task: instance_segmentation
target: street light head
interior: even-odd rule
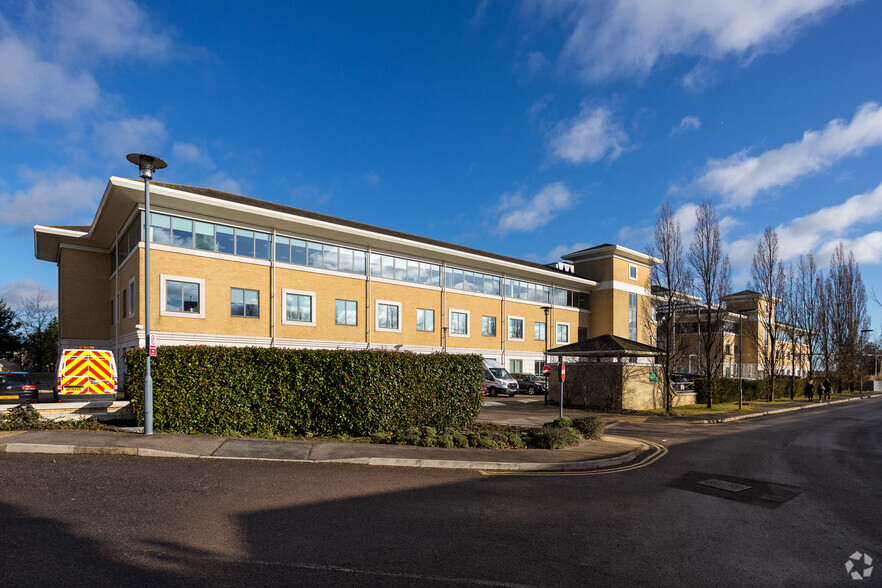
[[[167,168],[167,163],[159,157],[138,153],[131,153],[126,156],[127,161],[139,166],[140,176],[143,179],[148,180],[152,179],[154,170]]]

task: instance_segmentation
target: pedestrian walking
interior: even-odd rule
[[[828,378],[823,383],[823,387],[825,394],[827,403],[831,401],[832,391],[832,385]]]
[[[809,403],[813,401],[813,390],[814,386],[813,384],[813,380],[810,379],[804,386],[804,395],[807,399]]]

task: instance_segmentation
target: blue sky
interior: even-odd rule
[[[8,0],[0,6],[0,236],[4,245],[0,297],[14,304],[40,287],[55,294],[56,266],[33,258],[34,224],[89,224],[109,175],[135,177],[136,169],[124,159],[128,152],[156,153],[170,163],[156,180],[211,187],[540,262],[554,261],[563,253],[610,241],[644,251],[661,202],[669,199],[677,210],[688,243],[696,205],[707,197],[718,207],[737,289],[746,288],[755,241],[767,225],[777,228],[785,261],[812,250],[824,265],[839,240],[856,253],[868,291],[882,278],[882,3],[869,1],[785,0],[708,2],[622,1],[264,2],[259,10],[244,10],[241,2],[110,1],[28,2]],[[882,309],[870,302],[876,328]]]

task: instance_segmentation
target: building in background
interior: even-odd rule
[[[551,348],[606,333],[649,344],[655,330],[637,318],[650,312],[650,268],[658,259],[609,243],[566,255],[563,262],[543,265],[406,233],[210,189],[153,182],[151,186],[151,331],[160,346],[184,344],[307,348],[381,349],[423,352],[477,353],[500,362],[514,372],[538,372],[547,346]],[[35,256],[58,265],[59,344],[62,349],[84,345],[113,349],[116,354],[144,344],[144,187],[142,181],[111,177],[91,226],[35,226]]]

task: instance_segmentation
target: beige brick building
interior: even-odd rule
[[[282,205],[203,188],[155,183],[151,185],[150,326],[158,345],[191,344],[306,348],[389,349],[422,352],[478,353],[501,362],[513,372],[535,372],[541,365],[546,344],[550,348],[604,334],[611,334],[650,344],[652,328],[637,318],[648,314],[650,266],[659,261],[639,252],[607,244],[563,256],[565,261],[548,266]],[[120,352],[144,344],[144,282],[145,270],[143,181],[112,177],[90,226],[35,226],[35,257],[58,265],[59,313],[59,345],[64,348],[88,344]]]

